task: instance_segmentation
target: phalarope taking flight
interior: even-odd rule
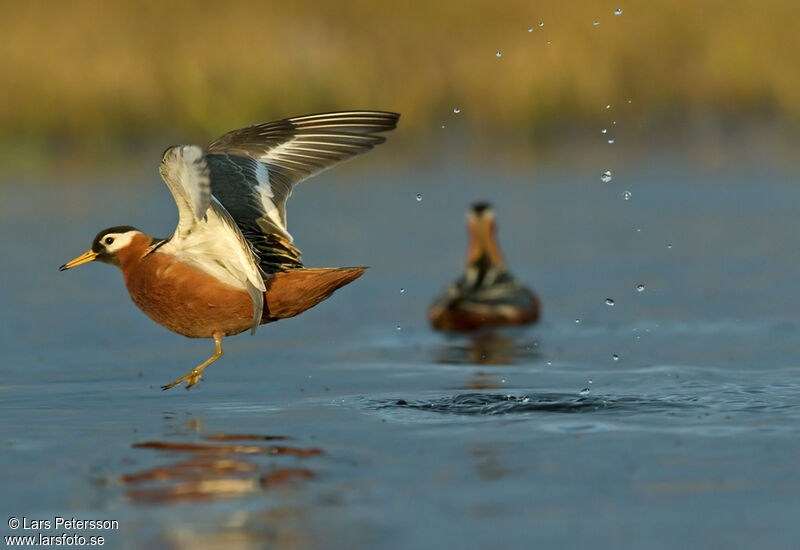
[[[179,220],[174,234],[168,239],[153,238],[131,226],[117,226],[98,232],[89,251],[60,267],[62,271],[94,260],[119,266],[133,302],[153,320],[171,330],[191,338],[214,338],[216,350],[212,357],[162,389],[168,389],[184,381],[188,389],[202,379],[202,371],[222,355],[222,338],[271,322],[297,315],[329,297],[334,291],[358,278],[366,268],[305,268],[286,226],[285,204],[295,184],[346,159],[368,151],[386,139],[376,134],[395,129],[399,114],[376,111],[351,111],[302,116],[257,125],[228,132],[204,149],[190,144],[170,147],[163,154],[159,172],[178,206]]]

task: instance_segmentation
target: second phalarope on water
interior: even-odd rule
[[[540,307],[538,298],[531,289],[515,280],[509,270],[498,245],[495,234],[495,216],[488,203],[475,203],[467,214],[469,241],[466,267],[463,275],[445,288],[429,309],[429,318],[434,328],[449,331],[472,331],[485,327],[529,324],[538,320]]]

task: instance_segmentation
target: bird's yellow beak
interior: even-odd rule
[[[89,250],[83,254],[61,266],[60,266],[59,270],[62,271],[67,270],[82,264],[90,262],[96,260],[98,253]]]

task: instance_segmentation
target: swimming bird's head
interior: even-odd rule
[[[480,202],[472,205],[467,214],[467,221],[469,237],[469,245],[467,259],[467,266],[479,263],[492,264],[504,270],[506,265],[495,236],[495,217],[490,204],[486,202]]]

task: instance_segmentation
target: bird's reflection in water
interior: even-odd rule
[[[300,447],[284,444],[285,436],[278,436],[247,434],[213,434],[203,436],[199,441],[195,435],[187,442],[176,442],[171,436],[170,441],[146,441],[132,444],[132,449],[166,452],[171,461],[166,464],[146,470],[124,474],[119,480],[130,487],[125,493],[129,499],[139,502],[169,503],[191,501],[203,501],[236,498],[279,487],[286,488],[296,487],[299,482],[315,477],[312,470],[300,467],[287,467],[275,465],[266,457],[293,456],[300,459],[322,454],[321,449]],[[181,431],[170,425],[168,432],[188,434],[202,432],[202,419],[191,419]]]
[[[476,470],[479,478],[484,481],[493,481],[507,477],[514,473],[514,470],[505,465],[503,455],[504,447],[495,443],[480,443],[472,446],[469,455],[475,462]]]
[[[518,336],[512,333],[500,333],[492,331],[485,331],[463,336],[451,336],[449,342],[436,350],[436,362],[446,364],[481,365],[513,365],[523,361],[531,361],[539,358],[539,342],[522,336]]]
[[[477,371],[468,378],[465,385],[469,390],[488,390],[500,388],[499,377],[494,373],[482,371]]]

